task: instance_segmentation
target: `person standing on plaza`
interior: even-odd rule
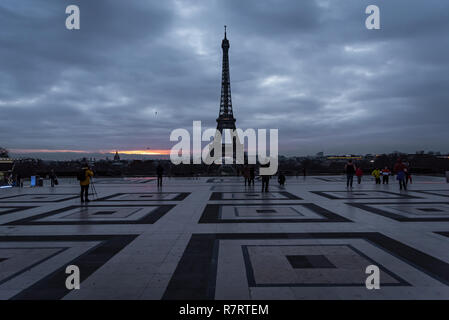
[[[56,184],[58,184],[56,174],[55,174],[53,169],[52,169],[49,175],[49,176],[51,183],[51,187],[55,187]]]
[[[352,190],[353,183],[353,179],[354,175],[356,172],[356,167],[352,161],[353,160],[349,160],[345,166],[345,171],[347,179],[347,188],[351,188]]]
[[[285,183],[286,179],[285,175],[281,172],[280,172],[278,176],[278,181],[279,185],[283,187]]]
[[[244,178],[244,181],[246,187],[248,185],[249,186],[251,182],[250,179],[250,171],[248,165],[246,165],[243,167],[242,174]]]
[[[374,170],[373,171],[371,175],[375,178],[375,183],[377,184],[381,184],[381,178],[380,180],[381,172],[378,168],[377,168]]]
[[[262,192],[268,192],[268,188],[270,179],[270,175],[266,174],[259,174],[261,175],[262,183]],[[261,164],[261,168],[268,168],[269,166],[269,162],[268,164],[262,165]]]
[[[362,179],[363,175],[363,171],[359,166],[356,170],[356,171],[355,175],[357,176],[357,180],[358,184],[361,184]]]
[[[406,177],[406,183],[407,185],[410,181],[410,184],[412,184],[412,177],[410,172],[410,168],[406,167],[408,168],[405,168],[404,170]]]
[[[391,173],[391,172],[387,166],[385,166],[385,168],[381,170],[382,178],[382,184],[389,184],[389,177]]]
[[[404,170],[406,167],[404,163],[402,162],[401,158],[398,158],[398,159],[394,167],[394,174],[400,173],[399,172]]]
[[[162,183],[163,175],[164,170],[160,163],[159,163],[156,170],[157,176],[157,185],[158,187],[162,187]]]
[[[251,166],[249,170],[249,184],[250,186],[252,182],[252,186],[254,186],[255,178],[255,170],[254,166]]]
[[[400,186],[400,190],[407,190],[407,186],[405,181],[406,179],[406,173],[402,170],[398,172],[397,175],[396,179],[398,180]]]
[[[19,188],[23,187],[23,183],[21,174],[19,173],[17,173],[16,178],[16,187],[20,187]]]
[[[88,202],[90,201],[88,197],[89,188],[91,181],[91,177],[93,177],[93,171],[89,168],[88,164],[84,165],[77,177],[77,178],[80,182],[81,192],[80,194],[81,198],[81,202]]]

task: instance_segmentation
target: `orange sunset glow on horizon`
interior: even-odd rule
[[[111,154],[115,154],[116,150],[82,150],[60,149],[10,149],[10,152],[15,153],[21,154],[34,153],[74,153],[81,154],[88,153]],[[134,155],[170,155],[170,149],[144,149],[142,150],[118,150],[119,154]]]

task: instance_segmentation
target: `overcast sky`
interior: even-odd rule
[[[175,144],[169,141],[170,132],[177,128],[191,128],[193,120],[202,120],[204,126],[215,127],[219,109],[223,25],[229,25],[231,83],[234,112],[239,128],[279,128],[280,153],[286,155],[305,155],[323,151],[327,153],[378,153],[398,150],[409,152],[420,150],[449,151],[449,0],[412,1],[408,0],[288,0],[157,0],[1,0],[0,5],[0,145],[19,153],[25,150],[113,150],[169,149]],[[81,12],[81,30],[71,32],[65,28],[65,7],[71,4],[79,5]],[[381,30],[367,30],[365,8],[372,3],[381,8]]]

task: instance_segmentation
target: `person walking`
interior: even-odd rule
[[[398,159],[394,167],[394,173],[397,174],[401,171],[403,171],[406,167],[404,163],[402,162],[401,158],[398,158]]]
[[[16,187],[22,188],[23,187],[23,183],[21,174],[19,173],[17,173],[16,178]]]
[[[255,178],[255,170],[254,166],[251,166],[249,170],[249,183],[250,187],[252,182],[252,186],[254,186]]]
[[[156,170],[157,176],[157,185],[158,187],[162,187],[162,183],[163,175],[164,170],[160,163],[159,163]]]
[[[268,192],[269,181],[270,179],[270,175],[266,174],[260,174],[262,179],[262,192]],[[261,165],[261,168],[268,168],[269,166],[269,164],[264,164],[266,165]]]
[[[346,184],[347,184],[347,188],[351,188],[352,190],[353,183],[353,179],[354,175],[356,172],[356,167],[352,161],[353,160],[349,160],[345,166],[345,171],[347,179]]]
[[[245,188],[248,185],[249,186],[251,182],[250,179],[250,171],[247,164],[243,167],[242,174],[244,178]]]
[[[382,184],[389,184],[389,177],[391,173],[391,172],[387,166],[385,166],[385,168],[381,170],[382,178]]]
[[[270,177],[269,175],[262,175],[262,192],[268,192],[268,189]]]
[[[286,179],[285,175],[281,172],[280,172],[278,176],[278,181],[279,185],[283,187],[285,183]]]
[[[81,191],[80,195],[81,199],[81,202],[88,202],[90,201],[88,197],[89,188],[91,180],[91,178],[94,174],[93,173],[87,164],[85,165],[84,165],[77,177],[80,182]]]
[[[404,170],[406,177],[406,181],[405,181],[408,186],[409,181],[411,185],[412,183],[412,177],[410,171],[410,169],[408,167],[404,169]]]
[[[55,187],[55,186],[57,183],[57,178],[55,174],[53,169],[52,169],[49,175],[49,176],[51,183],[51,187]]]
[[[375,178],[375,183],[377,184],[381,184],[381,178],[380,180],[381,173],[379,169],[377,168],[374,170],[373,171],[371,175]]]
[[[359,166],[356,170],[357,181],[359,185],[360,184],[361,184],[362,179],[363,175],[363,171]]]
[[[402,170],[398,172],[397,175],[396,179],[399,181],[400,189],[401,190],[407,190],[407,186],[405,181],[406,179],[406,173]]]

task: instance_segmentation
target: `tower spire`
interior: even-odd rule
[[[225,29],[224,38],[222,42],[223,57],[222,68],[221,95],[219,116],[217,119],[217,128],[221,133],[223,129],[235,129],[235,119],[233,115],[232,103],[231,94],[230,77],[229,66],[229,52],[230,44],[227,38],[227,26],[225,25]]]
[[[214,150],[216,146],[216,143],[220,143],[222,148],[222,157],[227,155],[230,148],[232,148],[233,162],[237,163],[236,158],[237,154],[237,150],[239,150],[239,155],[243,155],[243,146],[240,142],[238,137],[235,133],[236,127],[236,119],[234,118],[232,105],[230,81],[229,62],[229,52],[230,44],[227,38],[227,27],[225,24],[224,29],[224,38],[222,41],[222,47],[223,55],[222,70],[221,93],[219,116],[216,120],[217,122],[217,131],[215,131],[221,135],[216,134],[214,141],[214,146],[211,151],[210,156],[214,157]],[[232,138],[232,143],[225,143],[223,134],[230,131]]]

